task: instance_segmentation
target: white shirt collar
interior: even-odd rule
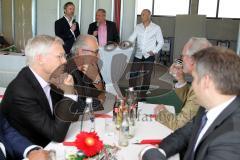
[[[152,20],[146,28],[150,27],[151,25],[152,27],[153,22],[152,24]],[[144,29],[145,28],[143,23],[141,23],[141,25]]]
[[[206,114],[208,121],[212,121],[213,122],[220,114],[236,97],[235,95],[234,97],[223,103],[215,107],[210,109]]]
[[[67,23],[72,23],[73,19],[72,17],[70,21],[64,14],[65,19],[69,22]]]
[[[30,69],[33,73],[37,80],[40,84],[43,89],[47,86],[49,86],[49,83],[47,82],[40,76],[30,67],[29,66]]]
[[[233,97],[227,101],[207,111],[206,115],[207,117],[207,122],[206,124],[201,131],[198,137],[197,141],[195,145],[194,150],[196,149],[200,141],[204,135],[210,127],[217,117],[221,114],[224,109],[228,107],[230,103],[232,103],[236,97],[235,95],[234,97]]]

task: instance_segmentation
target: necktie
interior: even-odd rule
[[[6,158],[1,148],[0,149],[0,160],[6,160]]]
[[[193,146],[192,145],[191,154],[191,160],[194,160],[194,156],[195,150],[194,149],[199,136],[199,135],[206,124],[207,120],[207,118],[206,113],[202,116],[201,121],[201,123],[197,133],[195,137],[195,141],[193,142],[195,142]]]
[[[49,85],[48,85],[44,87],[44,89],[46,96],[47,97],[50,108],[51,112],[53,113],[52,103],[51,94],[50,96],[50,91],[51,89]]]

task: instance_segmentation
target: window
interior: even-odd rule
[[[137,0],[137,14],[140,15],[143,9],[149,9],[152,13],[153,0]]]
[[[227,18],[240,18],[240,10],[239,12],[240,1],[238,0],[220,0],[219,6],[219,10],[218,17]]]
[[[189,1],[191,0],[137,0],[137,14],[140,15],[143,9],[149,9],[152,13],[152,15],[158,15],[171,16],[175,16],[178,14],[188,14],[189,12]]]
[[[199,0],[198,10],[198,14],[202,15],[206,15],[207,17],[222,18],[240,18],[240,14],[239,10],[240,2],[239,0]]]
[[[154,15],[161,15],[172,16],[176,16],[178,14],[188,14],[189,12],[189,0],[155,0],[154,3]]]
[[[208,17],[216,17],[217,3],[218,0],[199,0],[198,10],[198,14],[201,15],[206,15]]]

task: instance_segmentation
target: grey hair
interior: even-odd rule
[[[25,48],[25,53],[27,61],[27,64],[30,65],[33,63],[35,56],[40,54],[41,55],[45,55],[49,54],[49,49],[53,43],[57,43],[61,45],[65,44],[64,43],[62,39],[58,37],[55,36],[55,37],[47,35],[38,35],[28,40],[28,41]]]
[[[192,38],[191,37],[187,43],[186,42],[187,49],[186,47],[187,51],[186,49],[186,55],[193,56],[193,54],[202,49],[207,48],[212,46],[212,45],[206,38],[202,37],[193,37]]]
[[[71,49],[71,53],[72,55],[76,55],[78,53],[78,49],[82,48],[89,49],[89,45],[87,43],[87,39],[92,39],[98,43],[96,37],[92,35],[81,35],[79,36],[78,36]]]
[[[210,47],[205,49],[204,49],[197,52],[192,56],[195,62],[195,66],[198,77],[199,75],[199,80],[206,75],[209,75],[214,82],[215,84],[216,89],[221,93],[227,95],[240,95],[240,87],[239,83],[240,79],[240,73],[239,69],[240,63],[240,57],[232,50],[224,48],[218,47]]]

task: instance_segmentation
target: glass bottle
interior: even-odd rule
[[[92,104],[93,101],[91,97],[87,97],[86,100],[86,106],[84,110],[83,117],[84,125],[82,129],[82,131],[88,132],[92,132],[95,131],[95,116],[93,111]]]
[[[121,146],[128,146],[128,142],[129,130],[129,123],[128,118],[128,114],[125,110],[125,112],[123,112],[123,119],[120,127],[119,136],[118,144]]]

